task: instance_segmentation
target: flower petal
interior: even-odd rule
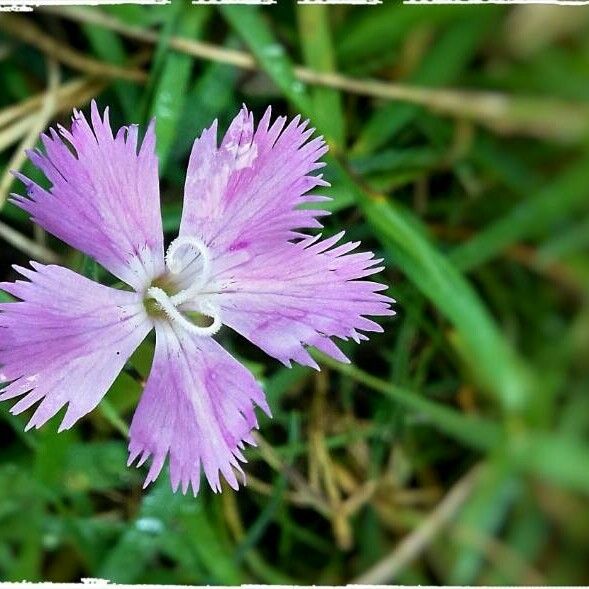
[[[243,442],[255,444],[250,431],[258,425],[253,407],[258,406],[270,415],[263,393],[250,372],[211,338],[195,336],[165,323],[156,325],[157,342],[152,370],[131,425],[129,451],[129,465],[139,457],[139,466],[151,455],[152,461],[144,486],[156,479],[168,455],[170,456],[170,477],[174,492],[181,483],[184,494],[191,483],[194,495],[199,491],[201,466],[210,485],[215,492],[221,490],[220,473],[235,490],[238,485],[235,471],[242,472],[238,461],[246,461],[241,453]]]
[[[289,366],[291,361],[319,368],[304,346],[313,346],[340,361],[348,360],[329,338],[334,337],[356,340],[367,339],[360,331],[382,331],[382,327],[365,316],[395,315],[390,305],[394,300],[380,293],[387,286],[364,279],[382,269],[372,253],[350,253],[360,244],[350,242],[334,247],[344,232],[323,241],[316,237],[309,237],[296,243],[288,242],[258,255],[234,267],[227,267],[217,274],[211,290],[220,294],[210,297],[212,302],[220,308],[222,321],[272,356]],[[192,302],[184,307],[190,310]]]
[[[0,400],[7,400],[24,395],[10,410],[16,415],[41,400],[26,428],[41,426],[65,405],[69,404],[59,430],[68,429],[81,417],[93,409],[105,394],[130,356],[151,328],[138,294],[125,291],[115,290],[91,281],[65,268],[33,263],[34,270],[16,267],[18,271],[29,280],[0,284],[0,288],[21,299],[21,301],[0,304],[0,382],[10,382],[0,393]]]
[[[320,175],[311,175],[313,171],[325,165],[317,161],[328,150],[321,136],[309,141],[314,129],[307,129],[307,122],[301,122],[298,116],[286,126],[286,117],[280,117],[270,125],[271,111],[267,109],[256,130],[252,113],[244,106],[230,126],[219,148],[217,144],[217,126],[216,122],[195,141],[189,162],[185,188],[184,206],[180,234],[199,237],[216,255],[245,249],[252,254],[300,235],[296,230],[321,227],[317,217],[328,213],[324,211],[296,208],[304,203],[328,200],[324,197],[307,195],[308,191],[318,186],[326,186]]]
[[[120,128],[114,136],[109,123],[107,108],[102,119],[94,101],[91,108],[91,125],[82,113],[75,111],[70,132],[59,126],[59,133],[53,129],[41,136],[45,151],[35,150],[27,152],[31,162],[42,171],[53,187],[47,191],[23,175],[16,174],[27,187],[28,197],[13,194],[13,202],[31,214],[34,221],[57,237],[94,258],[116,276],[138,290],[143,288],[155,277],[164,272],[163,237],[159,200],[159,191],[154,124],[149,127],[138,151],[138,125]]]

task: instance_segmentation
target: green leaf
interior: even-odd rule
[[[202,580],[203,582],[227,585],[239,585],[242,581],[241,572],[234,562],[232,548],[225,544],[219,530],[213,523],[210,516],[210,509],[203,508],[193,496],[184,498],[184,509],[178,523],[178,536],[185,541],[197,556],[199,561],[208,574],[208,578]],[[224,492],[232,492],[228,490]]]
[[[144,498],[136,518],[132,521],[106,556],[99,570],[99,576],[119,583],[131,583],[143,579],[144,573],[158,553],[165,553],[172,558],[177,558],[176,554],[184,560],[193,559],[198,562],[206,574],[206,578],[192,578],[193,582],[199,584],[213,584],[235,585],[241,582],[240,572],[234,565],[230,548],[225,545],[216,528],[211,523],[204,505],[203,490],[197,499],[190,494],[173,493],[167,476],[161,476]],[[184,550],[178,553],[179,545],[184,545]]]
[[[73,444],[69,441],[62,459],[63,479],[63,490],[69,493],[75,493],[114,489],[138,483],[140,476],[137,470],[128,468],[126,464],[128,455],[126,442],[117,441],[91,442],[87,441]]]

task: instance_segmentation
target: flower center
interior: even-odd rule
[[[172,295],[159,286],[152,285],[146,292],[146,303],[153,300],[159,309],[167,316],[170,321],[177,323],[192,333],[202,336],[211,336],[218,332],[222,324],[220,314],[220,309],[210,301],[198,296],[201,290],[207,283],[211,274],[211,266],[209,248],[197,237],[180,236],[171,243],[166,253],[166,265],[171,282],[180,284],[185,287]],[[199,312],[213,320],[209,326],[199,326],[188,319],[177,309],[180,305],[190,301],[197,304]],[[192,267],[196,264],[196,270]]]

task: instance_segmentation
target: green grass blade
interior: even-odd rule
[[[237,6],[223,5],[219,7],[222,14],[229,24],[246,44],[262,68],[271,78],[298,111],[307,115],[313,112],[311,100],[305,87],[294,75],[290,60],[283,45],[277,40],[271,31],[258,8],[253,6]]]
[[[469,19],[469,26],[465,27],[462,20],[452,24],[436,43],[417,70],[411,76],[409,81],[415,85],[434,87],[451,83],[457,78],[482,42],[486,33],[495,21],[496,11],[485,18],[482,13],[475,18]],[[354,153],[364,153],[373,151],[389,141],[404,127],[422,111],[418,106],[395,102],[390,102],[378,109],[366,123],[354,145]]]
[[[170,151],[175,143],[179,120],[183,110],[190,81],[193,59],[189,56],[174,52],[166,55],[164,64],[153,91],[153,96],[149,111],[149,118],[155,117],[157,128],[157,149],[159,160],[160,170],[165,170]],[[180,14],[176,34],[190,38],[198,38],[203,29],[209,14],[209,10],[194,10],[188,5]]]
[[[505,339],[475,292],[468,282],[447,259],[430,244],[417,220],[399,207],[381,197],[369,197],[357,188],[357,200],[368,220],[393,257],[408,277],[455,325],[461,348],[473,372],[473,378],[489,392],[498,398],[506,410],[518,412],[523,410],[532,389],[532,381],[528,370]]]
[[[574,440],[569,440],[564,436],[552,433],[536,432],[512,436],[509,447],[511,460],[518,468],[542,480],[553,484],[589,495],[589,470],[587,466],[589,462],[589,447]]]
[[[469,270],[489,260],[520,240],[535,236],[563,217],[572,214],[579,208],[586,207],[589,197],[589,186],[587,182],[587,169],[589,169],[589,156],[585,156],[572,165],[547,186],[518,204],[506,215],[476,235],[464,244],[455,248],[450,256],[455,265],[463,270]]]
[[[502,428],[491,421],[463,415],[457,411],[423,397],[413,392],[384,381],[365,372],[350,364],[341,364],[323,355],[316,354],[322,363],[343,374],[384,395],[407,408],[426,416],[435,427],[465,444],[478,450],[488,450],[499,444],[502,438]]]
[[[236,85],[239,72],[233,67],[223,64],[214,63],[205,65],[202,73],[194,82],[189,92],[179,126],[183,131],[176,139],[174,150],[174,155],[179,158],[184,156],[191,150],[194,139],[199,136],[203,129],[209,127],[212,121],[222,117],[230,111],[232,116],[239,105],[235,97]],[[236,49],[238,44],[237,40],[234,36],[230,36],[225,45],[229,48]]]
[[[127,53],[120,37],[111,31],[90,25],[84,25],[82,28],[93,50],[101,60],[121,66],[125,65],[128,61]],[[129,82],[119,80],[114,82],[113,87],[115,92],[124,112],[126,120],[138,122],[136,108],[139,94],[137,86]]]
[[[489,462],[486,466],[477,489],[463,508],[455,524],[459,538],[461,532],[467,534],[474,534],[478,537],[494,537],[500,527],[504,525],[510,509],[521,493],[522,487],[521,481],[515,476],[507,461],[501,457]],[[464,542],[460,549],[449,573],[452,585],[468,585],[475,584],[479,573],[484,563],[484,556],[481,552],[481,546],[475,543]]]
[[[348,27],[343,28],[338,38],[337,48],[338,56],[344,64],[356,63],[385,51],[389,51],[396,48],[410,32],[420,25],[437,25],[460,18],[464,15],[464,7],[432,6],[408,6],[391,3],[386,3],[381,6],[373,7],[369,10],[358,11],[356,18],[350,19],[351,23]]]
[[[321,5],[303,5],[299,4],[296,8],[297,12],[299,35],[305,64],[316,71],[327,72],[337,71],[335,60],[329,19],[331,7]],[[333,151],[338,152],[345,146],[345,121],[341,95],[338,91],[328,88],[316,87],[311,89],[311,94],[316,122],[322,129],[329,144]]]

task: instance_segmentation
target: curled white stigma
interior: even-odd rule
[[[220,309],[209,301],[203,300],[199,306],[200,312],[213,320],[211,325],[204,327],[196,325],[186,318],[177,308],[181,304],[197,297],[201,288],[205,285],[210,277],[211,270],[210,255],[207,246],[199,239],[195,237],[181,236],[174,240],[170,245],[166,253],[166,266],[171,274],[180,274],[183,269],[183,265],[178,256],[179,249],[185,246],[189,246],[197,251],[201,260],[202,268],[192,285],[188,288],[170,296],[161,287],[153,286],[147,290],[147,297],[156,301],[161,309],[169,319],[181,325],[190,332],[200,336],[211,336],[217,333],[222,325],[220,314]]]
[[[169,319],[177,323],[190,332],[200,336],[212,336],[218,332],[222,324],[219,309],[207,301],[200,306],[202,312],[213,319],[212,325],[204,327],[198,326],[187,319],[176,307],[172,302],[172,298],[167,295],[164,290],[158,287],[150,287],[147,292],[148,296],[157,302],[159,306]]]
[[[178,251],[183,247],[188,246],[195,249],[200,255],[202,266],[201,273],[190,287],[172,296],[171,299],[174,305],[179,305],[189,300],[195,296],[206,283],[210,277],[211,268],[209,251],[207,246],[199,239],[195,237],[184,236],[180,236],[171,243],[166,253],[166,265],[171,274],[178,274],[182,272],[183,266],[178,256]]]

